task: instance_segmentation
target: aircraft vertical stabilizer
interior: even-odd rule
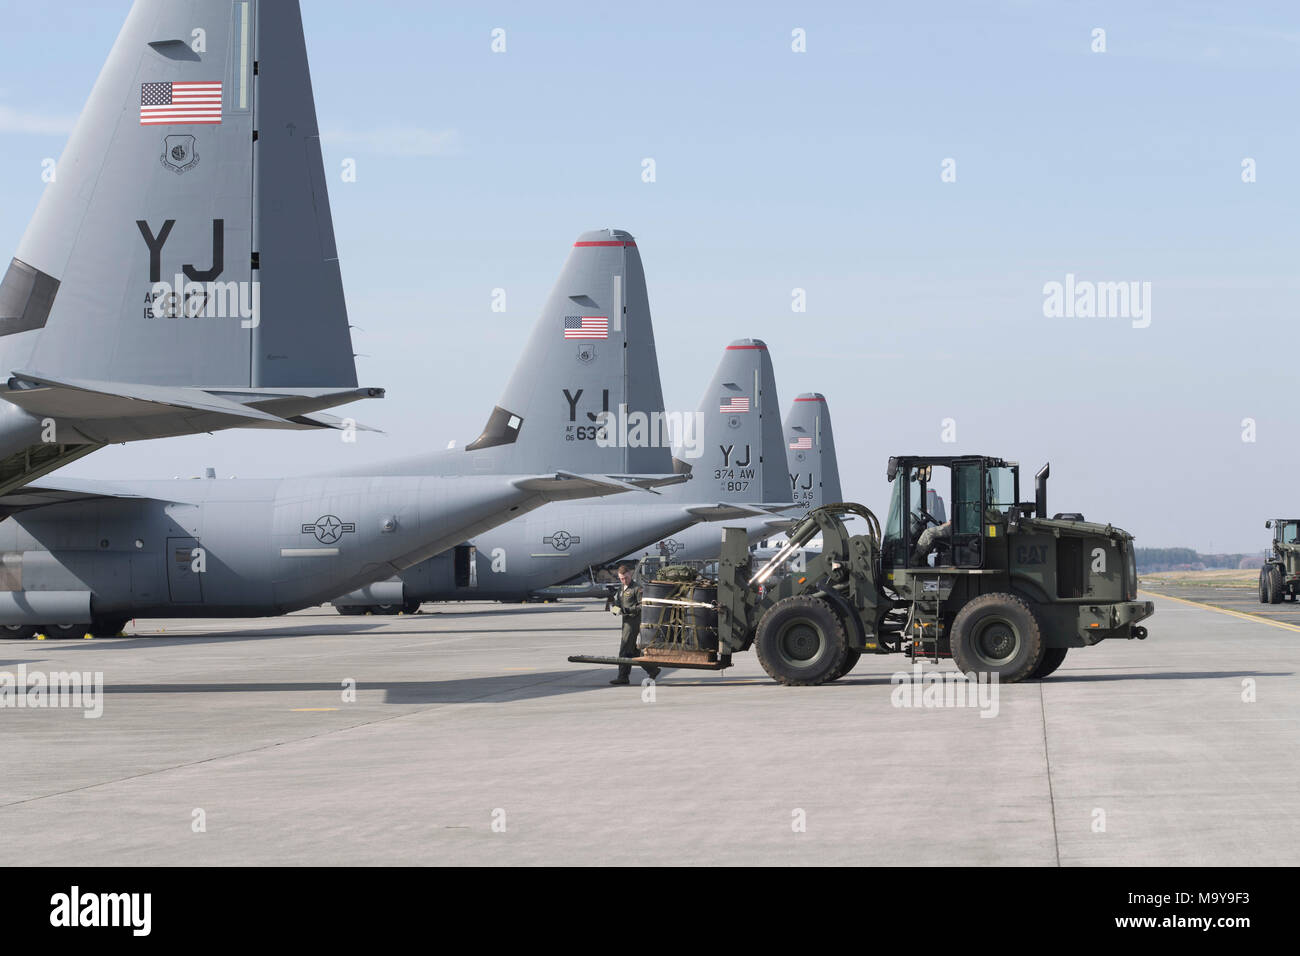
[[[805,393],[796,397],[786,418],[784,428],[786,437],[790,484],[795,502],[800,505],[800,514],[828,503],[842,502],[842,495],[830,416],[825,398],[819,393]]]
[[[0,397],[14,407],[0,408],[0,491],[105,443],[171,436],[238,426],[297,428],[329,426],[310,413],[382,392],[358,389],[300,13],[297,0],[136,0],[13,259],[0,282]],[[115,413],[97,414],[106,403]]]
[[[524,344],[517,364],[481,434],[463,448],[420,456],[396,464],[394,473],[538,474],[557,471],[609,475],[672,475],[670,439],[662,419],[663,401],[645,280],[635,239],[621,230],[600,230],[582,234],[574,245],[556,283]]]
[[[772,362],[766,344],[758,339],[742,339],[729,343],[699,405],[699,417],[703,424],[696,457],[686,447],[677,448],[677,469],[691,471],[693,482],[672,492],[690,500],[762,504],[784,503],[790,500],[779,405]]]

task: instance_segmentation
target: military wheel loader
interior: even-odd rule
[[[643,624],[640,658],[570,657],[570,661],[719,670],[731,665],[733,654],[753,648],[764,670],[778,682],[791,685],[818,685],[846,675],[864,654],[901,653],[917,661],[951,658],[962,672],[996,676],[1002,683],[1045,677],[1061,665],[1069,648],[1093,645],[1107,638],[1145,639],[1148,631],[1138,623],[1154,614],[1153,603],[1136,601],[1137,577],[1132,536],[1115,527],[1086,521],[1078,514],[1047,515],[1047,465],[1037,473],[1035,502],[1019,502],[1019,465],[997,458],[974,456],[933,457],[907,456],[889,460],[887,476],[894,487],[886,527],[863,505],[839,502],[812,510],[789,531],[787,543],[761,567],[754,570],[743,530],[725,529],[714,602],[710,590],[694,583],[689,591],[642,599],[655,620]],[[945,471],[951,520],[943,522],[927,511],[927,493],[943,480]],[[822,552],[776,583],[776,572],[820,534]]]
[[[1261,604],[1278,604],[1285,600],[1296,601],[1300,586],[1300,519],[1277,518],[1266,521],[1265,527],[1273,529],[1273,539],[1270,553],[1261,569],[1259,581],[1259,599]]]

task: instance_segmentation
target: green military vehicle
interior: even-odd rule
[[[1265,527],[1273,529],[1273,539],[1270,553],[1261,569],[1259,581],[1259,603],[1278,604],[1285,599],[1295,601],[1300,584],[1300,519],[1289,519],[1277,518],[1266,521]]]
[[[756,571],[742,531],[726,528],[717,582],[716,627],[689,624],[695,601],[664,602],[673,626],[657,625],[640,657],[626,662],[706,669],[727,668],[734,654],[753,647],[764,670],[781,684],[822,684],[847,674],[864,653],[902,653],[916,660],[952,658],[962,672],[997,676],[1003,683],[1045,677],[1061,665],[1069,648],[1089,646],[1107,638],[1144,639],[1148,631],[1138,624],[1155,613],[1152,602],[1138,602],[1133,537],[1116,527],[1086,521],[1078,514],[1047,515],[1047,466],[1037,474],[1035,502],[1021,503],[1018,464],[983,456],[891,457],[886,475],[894,487],[884,530],[873,513],[857,503],[832,504],[813,510],[790,531],[786,546]],[[776,571],[820,533],[822,554],[807,560],[805,569],[776,581]],[[944,523],[925,510],[932,488],[948,493],[952,517]],[[615,658],[575,657],[574,662],[624,663]]]

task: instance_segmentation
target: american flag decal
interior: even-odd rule
[[[209,82],[155,82],[142,84],[140,115],[140,124],[149,126],[189,124],[220,125],[222,121],[223,99],[221,81]]]
[[[725,413],[748,413],[750,409],[749,397],[731,397],[729,398],[722,398],[720,406],[720,412]]]
[[[788,446],[790,450],[810,450],[812,447],[812,438],[805,436],[794,439]]]
[[[565,316],[563,329],[565,339],[596,339],[603,340],[608,338],[608,318],[604,316]]]

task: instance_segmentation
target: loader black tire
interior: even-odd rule
[[[1047,677],[1057,669],[1066,657],[1068,648],[1060,647],[1047,647],[1044,652],[1042,659],[1039,664],[1030,675],[1030,679],[1041,679]]]
[[[762,667],[774,680],[785,685],[800,686],[820,684],[840,676],[848,651],[847,637],[838,616],[828,604],[819,598],[800,595],[784,599],[768,610],[759,622],[754,641],[754,648]]]
[[[1259,576],[1259,603],[1264,604],[1268,604],[1268,573],[1270,566],[1266,564],[1261,568]]]
[[[1278,604],[1282,602],[1285,590],[1283,575],[1281,568],[1276,565],[1270,565],[1268,569],[1268,579],[1267,588],[1269,604]]]
[[[839,671],[832,677],[828,679],[831,681],[837,680],[845,676],[852,671],[860,659],[862,651],[850,648],[846,653],[845,660]]]
[[[1040,624],[1031,606],[1021,598],[1011,593],[990,593],[975,598],[962,607],[954,619],[950,636],[952,658],[962,673],[996,674],[1001,683],[1015,683],[1031,676],[1042,660],[1045,651]]]

